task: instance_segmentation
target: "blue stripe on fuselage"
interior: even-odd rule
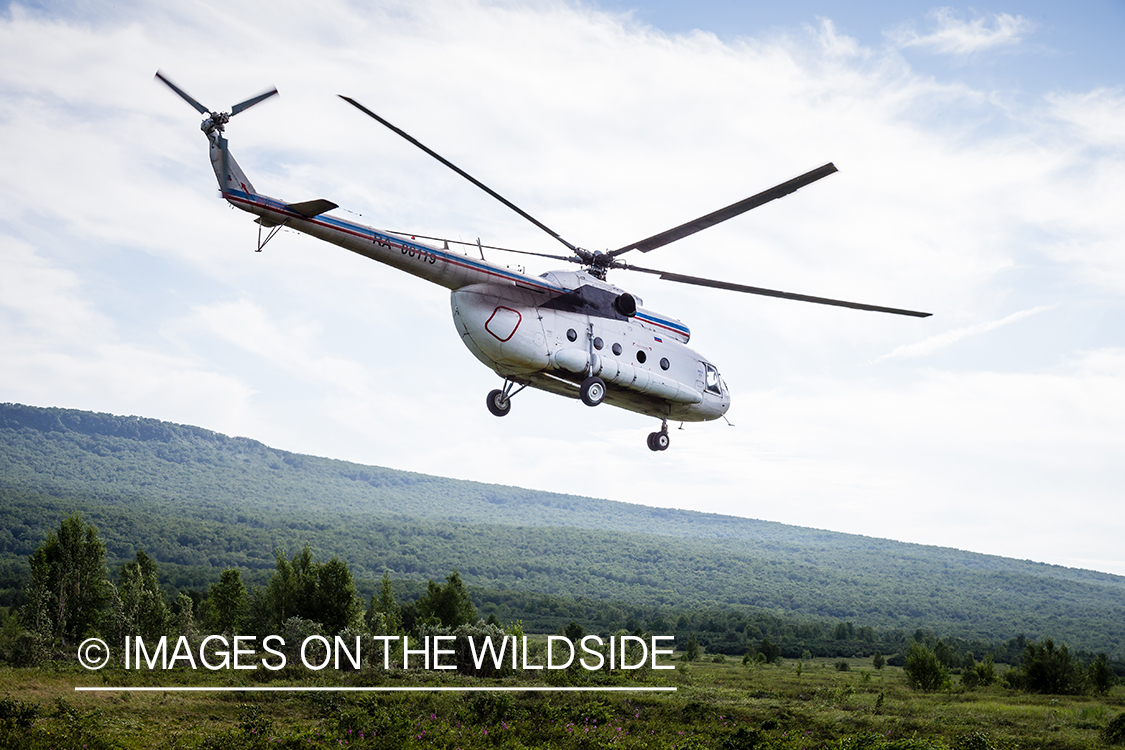
[[[447,263],[484,273],[552,293],[564,293],[569,290],[546,283],[540,279],[495,266],[482,261],[477,261],[467,256],[446,251],[406,240],[396,235],[380,232],[364,225],[355,224],[333,217],[321,215],[310,218],[291,210],[285,203],[268,197],[230,189],[223,195],[229,201],[243,203],[266,209],[290,218],[301,220],[373,242],[384,242],[399,247],[413,248],[417,251],[430,254]]]

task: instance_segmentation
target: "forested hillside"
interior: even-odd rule
[[[252,440],[148,419],[7,404],[0,406],[0,605],[14,603],[26,572],[26,558],[65,514],[76,510],[100,529],[113,567],[142,548],[158,563],[168,588],[201,588],[216,581],[223,566],[242,566],[250,580],[262,580],[275,563],[275,550],[294,551],[307,542],[320,556],[341,556],[359,581],[376,579],[385,569],[404,581],[440,579],[456,566],[467,583],[498,599],[528,596],[566,620],[586,602],[614,603],[656,619],[664,612],[737,610],[903,631],[925,628],[948,637],[997,641],[1020,635],[1053,637],[1080,649],[1125,657],[1125,577],[717,515],[656,508],[447,479],[279,451]]]

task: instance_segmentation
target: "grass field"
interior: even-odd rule
[[[848,672],[836,670],[837,659],[745,666],[738,660],[678,662],[676,671],[625,676],[561,672],[538,684],[527,679],[483,680],[426,672],[372,671],[255,683],[258,673],[222,674],[125,672],[119,669],[93,673],[68,665],[36,669],[0,668],[0,747],[21,748],[431,748],[720,748],[726,750],[824,748],[948,748],[960,750],[1108,747],[1104,727],[1125,712],[1125,688],[1118,686],[1105,697],[1028,695],[997,686],[965,691],[956,681],[949,691],[925,694],[908,689],[901,668],[874,669],[869,660],[851,659]],[[75,686],[164,686],[259,687],[266,685],[303,687],[552,687],[676,687],[675,692],[223,692],[75,692]]]

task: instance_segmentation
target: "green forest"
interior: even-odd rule
[[[1125,744],[1125,697],[1106,654],[1087,660],[1051,640],[1019,643],[1012,665],[997,666],[995,649],[977,663],[973,650],[917,630],[902,653],[849,659],[781,658],[781,648],[763,636],[738,660],[704,650],[693,632],[678,653],[666,649],[649,662],[643,629],[605,634],[621,653],[573,620],[555,636],[528,636],[521,620],[504,625],[494,616],[480,617],[470,592],[455,569],[440,583],[430,580],[416,600],[400,605],[387,572],[366,607],[343,560],[318,560],[307,546],[290,558],[279,553],[265,586],[246,587],[237,568],[225,568],[200,601],[183,591],[170,606],[155,561],[139,550],[111,582],[99,531],[75,513],[63,519],[31,555],[23,605],[0,624],[0,748],[255,748],[278,747],[445,748],[457,747],[698,748],[797,750],[812,747],[931,750],[1043,748],[1080,749]],[[491,664],[474,656],[487,640],[522,641],[522,671],[500,657]],[[550,637],[580,643],[597,663],[553,663]],[[238,666],[239,637],[252,646],[241,653],[255,657],[258,640],[277,661]],[[446,638],[449,673],[429,661],[427,640]],[[360,655],[362,641],[387,641],[382,660],[377,649]],[[336,666],[324,673],[333,656],[326,635],[336,637]],[[93,637],[109,652],[84,650]],[[356,649],[341,662],[339,647],[351,643]],[[406,649],[414,638],[413,667]],[[843,640],[850,624],[835,629]]]
[[[256,441],[149,419],[8,404],[0,406],[0,606],[17,606],[28,574],[28,557],[62,518],[77,511],[101,533],[112,571],[142,550],[158,564],[165,593],[206,590],[226,567],[238,567],[248,585],[264,585],[280,551],[291,555],[308,545],[318,557],[345,560],[365,597],[387,570],[401,598],[415,598],[427,583],[457,569],[486,613],[523,619],[537,632],[552,632],[573,618],[592,630],[659,625],[679,634],[695,631],[710,647],[738,655],[764,634],[781,640],[786,655],[860,655],[902,644],[918,628],[971,644],[1053,637],[1080,651],[1125,659],[1125,577],[754,520],[644,506],[447,479],[277,451]]]

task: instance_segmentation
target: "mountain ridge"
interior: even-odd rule
[[[1071,642],[1110,651],[1125,650],[1125,576],[990,555],[701,512],[661,508],[438,477],[281,451],[248,438],[230,437],[199,427],[75,410],[2,404],[0,416],[0,507],[12,518],[63,512],[65,506],[105,518],[104,535],[115,559],[128,559],[140,545],[174,575],[202,584],[226,563],[261,572],[272,567],[274,550],[312,541],[325,553],[341,555],[361,576],[378,576],[384,567],[407,579],[439,578],[455,565],[470,583],[571,597],[615,598],[653,605],[760,607],[769,611],[871,622],[879,627],[912,628],[924,623],[964,637],[1012,637],[1018,632],[1068,637]],[[0,555],[26,555],[51,526],[42,518],[35,527],[15,522],[0,532]]]

